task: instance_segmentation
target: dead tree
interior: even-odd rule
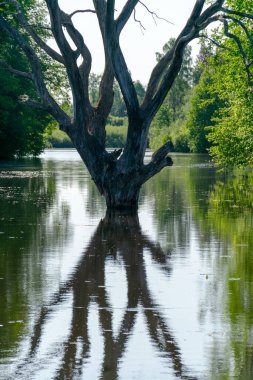
[[[165,167],[172,165],[172,160],[168,155],[171,145],[168,141],[154,153],[149,164],[144,164],[144,158],[150,125],[178,74],[182,64],[185,47],[193,40],[200,37],[208,26],[216,21],[224,24],[224,32],[227,37],[234,39],[243,55],[247,72],[253,61],[249,62],[238,37],[229,31],[230,23],[235,22],[244,28],[243,19],[253,20],[253,15],[224,8],[226,4],[225,0],[208,1],[204,0],[196,0],[188,20],[175,41],[174,45],[155,66],[150,77],[143,102],[139,104],[138,97],[119,42],[121,33],[131,16],[135,14],[136,5],[142,5],[150,12],[143,2],[136,0],[127,0],[120,13],[116,13],[114,0],[93,0],[93,9],[77,10],[71,14],[67,14],[59,7],[58,0],[45,0],[49,16],[52,35],[59,49],[59,53],[48,45],[28,22],[18,0],[1,1],[0,27],[11,36],[20,47],[28,59],[31,67],[31,72],[21,72],[5,62],[1,63],[14,74],[24,77],[33,81],[40,100],[27,99],[23,100],[29,105],[43,109],[54,117],[62,130],[68,134],[90,173],[99,191],[105,198],[107,207],[111,209],[137,209],[139,190],[146,181]],[[96,106],[92,105],[89,96],[89,79],[91,68],[92,57],[81,33],[75,27],[72,20],[73,16],[79,12],[90,13],[92,17],[97,17],[104,46],[105,66],[100,85],[99,99]],[[105,125],[113,103],[113,84],[115,77],[118,82],[126,105],[128,120],[128,132],[124,149],[108,153],[105,148]],[[73,118],[66,114],[48,90],[43,73],[38,47],[51,58],[65,67],[73,98]],[[75,48],[70,47],[68,36],[72,39]],[[11,7],[12,13],[7,10]],[[249,38],[252,44],[251,34]]]

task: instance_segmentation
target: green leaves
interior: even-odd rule
[[[1,104],[0,113],[0,159],[5,158],[11,158],[15,156],[38,155],[44,149],[45,145],[44,131],[48,126],[51,120],[50,116],[41,111],[30,108],[22,104],[18,101],[20,95],[25,94],[33,99],[37,99],[37,95],[34,87],[31,81],[23,78],[17,77],[10,73],[7,69],[0,67],[0,81],[1,85],[0,100]],[[25,72],[29,72],[30,68],[26,58],[22,53],[20,49],[6,33],[5,34],[1,28],[0,33],[1,44],[0,59],[7,62],[16,69]],[[24,2],[24,6],[26,11],[32,10],[35,14],[37,2],[33,1]],[[36,12],[41,15],[40,10]],[[48,69],[45,64],[45,71]]]
[[[225,166],[245,166],[253,164],[253,97],[248,88],[247,77],[243,60],[239,51],[234,48],[231,50],[223,50],[218,52],[215,60],[211,64],[215,69],[213,73],[213,79],[216,83],[215,92],[224,105],[217,113],[213,119],[214,126],[211,128],[211,132],[208,137],[213,146],[209,149],[211,154],[217,162]],[[243,47],[253,56],[253,49],[244,33],[241,36]],[[230,26],[234,33],[238,33],[238,25]],[[225,42],[227,47],[232,47],[233,41],[229,40]]]
[[[189,145],[192,152],[201,152],[208,149],[214,160],[218,163],[224,166],[244,166],[253,164],[253,96],[250,92],[248,85],[249,79],[249,70],[253,74],[251,65],[248,66],[248,73],[245,65],[251,56],[253,62],[253,46],[249,37],[242,26],[233,19],[228,18],[228,27],[231,34],[240,38],[241,45],[244,56],[238,47],[236,39],[224,37],[223,33],[220,29],[213,32],[213,39],[224,48],[217,48],[213,55],[208,58],[203,68],[199,83],[195,88],[191,103],[190,112],[187,122],[187,126],[189,130]],[[226,3],[227,8],[242,12],[252,12],[252,3],[249,8],[249,2],[244,0],[231,0]],[[243,19],[244,26],[248,28],[252,40],[252,36],[251,20]],[[242,21],[241,17],[237,18]]]

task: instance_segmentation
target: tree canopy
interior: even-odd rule
[[[241,47],[241,34],[246,33],[248,43],[252,46],[252,38],[248,31],[253,19],[250,9],[244,7],[241,1],[212,0],[196,0],[186,23],[172,45],[155,66],[148,82],[144,98],[140,100],[120,45],[120,36],[132,15],[135,19],[136,6],[142,6],[155,17],[144,2],[136,0],[127,0],[117,14],[117,0],[93,0],[93,9],[78,9],[70,15],[61,9],[58,0],[45,0],[46,8],[49,18],[49,24],[45,29],[48,33],[47,37],[40,36],[36,29],[46,27],[37,23],[35,27],[24,10],[24,1],[8,0],[1,3],[0,26],[21,49],[29,63],[30,69],[25,71],[15,69],[14,65],[8,68],[15,74],[32,81],[37,92],[37,97],[26,97],[26,104],[48,112],[56,119],[62,129],[68,134],[88,169],[101,194],[105,196],[109,208],[136,208],[140,186],[163,168],[172,164],[171,158],[167,156],[171,146],[171,142],[166,142],[156,151],[148,164],[143,163],[147,145],[149,129],[152,121],[165,99],[179,73],[183,63],[186,48],[191,41],[207,34],[206,29],[215,22],[222,25],[225,38],[233,41],[240,53],[244,58],[243,68],[248,74],[248,84],[251,85],[251,61],[250,52]],[[105,64],[99,87],[99,98],[96,105],[92,104],[89,91],[92,58],[84,38],[73,22],[73,17],[78,13],[97,18],[104,46]],[[114,93],[113,89],[115,77],[119,85],[126,108],[128,120],[128,132],[124,149],[108,153],[105,148],[105,125],[113,104]],[[47,72],[43,69],[46,55],[49,62],[55,62],[63,67],[67,76],[73,99],[73,115],[69,115],[65,112],[52,88]],[[47,42],[49,37],[55,40],[59,50],[54,49]],[[239,27],[234,31],[234,25]],[[70,38],[74,45],[70,44]]]
[[[0,98],[0,147],[0,158],[10,158],[15,155],[22,156],[29,154],[37,155],[42,151],[45,145],[43,133],[45,129],[50,121],[51,117],[44,112],[24,106],[19,99],[22,99],[22,95],[36,97],[36,92],[32,83],[24,78],[16,76],[12,70],[9,71],[11,65],[15,66],[16,69],[22,71],[29,70],[29,65],[25,57],[22,53],[18,45],[14,44],[12,38],[2,29],[0,29],[0,38],[1,42],[0,61],[3,64],[0,67],[0,81],[1,85]],[[27,3],[23,11],[28,12],[32,2]]]
[[[224,38],[221,28],[214,31],[209,43],[215,43],[212,53],[205,56],[205,63],[200,66],[199,82],[194,89],[190,104],[190,111],[187,117],[187,125],[189,132],[189,145],[192,152],[204,152],[208,150],[217,162],[225,166],[238,166],[252,164],[253,160],[253,133],[252,118],[253,114],[252,73],[252,62],[253,52],[251,24],[251,18],[245,18],[243,22],[230,13],[225,16],[224,31],[232,38]],[[247,1],[229,1],[230,5],[234,7],[235,13],[252,9]]]

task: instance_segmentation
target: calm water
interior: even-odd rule
[[[142,189],[138,216],[109,217],[106,213],[105,205],[77,154],[71,151],[48,151],[39,158],[0,163],[0,379],[26,379],[144,380],[197,379],[202,380],[253,379],[253,369],[253,171],[246,171],[227,174],[216,171],[205,156],[185,155],[174,155],[175,166],[165,170],[145,185]]]

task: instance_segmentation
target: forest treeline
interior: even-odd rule
[[[199,53],[194,63],[190,45],[185,49],[184,60],[181,70],[152,124],[149,135],[149,146],[152,150],[157,148],[167,140],[171,140],[172,150],[176,152],[208,153],[220,164],[227,166],[251,165],[253,161],[253,86],[249,82],[249,78],[242,52],[247,52],[247,56],[253,56],[252,45],[253,36],[252,32],[245,32],[239,24],[235,24],[231,33],[241,31],[241,52],[234,39],[226,39],[219,30],[213,31],[212,41],[204,36],[200,41]],[[0,111],[0,158],[10,158],[15,156],[38,155],[46,147],[72,147],[71,142],[67,136],[59,130],[52,118],[42,111],[25,105],[23,101],[27,96],[36,99],[36,95],[31,81],[26,78],[21,78],[10,72],[7,66],[3,64],[0,68],[0,80],[1,84],[0,97],[1,104]],[[123,147],[127,132],[127,123],[126,110],[119,86],[115,81],[114,88],[114,102],[107,123],[107,147]],[[56,96],[63,107],[71,112],[71,103],[68,93],[68,85],[64,79],[64,73],[59,65],[48,62],[44,59],[43,67],[52,93]],[[0,62],[7,61],[14,64],[21,71],[27,71],[29,65],[19,50],[4,32],[0,30],[1,47],[0,56]],[[93,106],[98,102],[100,76],[94,73],[90,75],[89,90],[90,96]],[[145,85],[137,80],[134,84],[140,102],[145,94]],[[170,39],[164,46],[162,52],[155,54],[158,62],[173,44],[174,40]],[[32,24],[41,23],[45,15],[41,12],[31,12],[34,18]],[[34,0],[28,0],[26,7],[27,14],[34,6]],[[39,31],[46,38],[47,29],[43,29]],[[247,4],[243,1],[243,10],[247,12]],[[251,70],[252,61],[247,69]],[[249,39],[247,33],[251,33]]]

